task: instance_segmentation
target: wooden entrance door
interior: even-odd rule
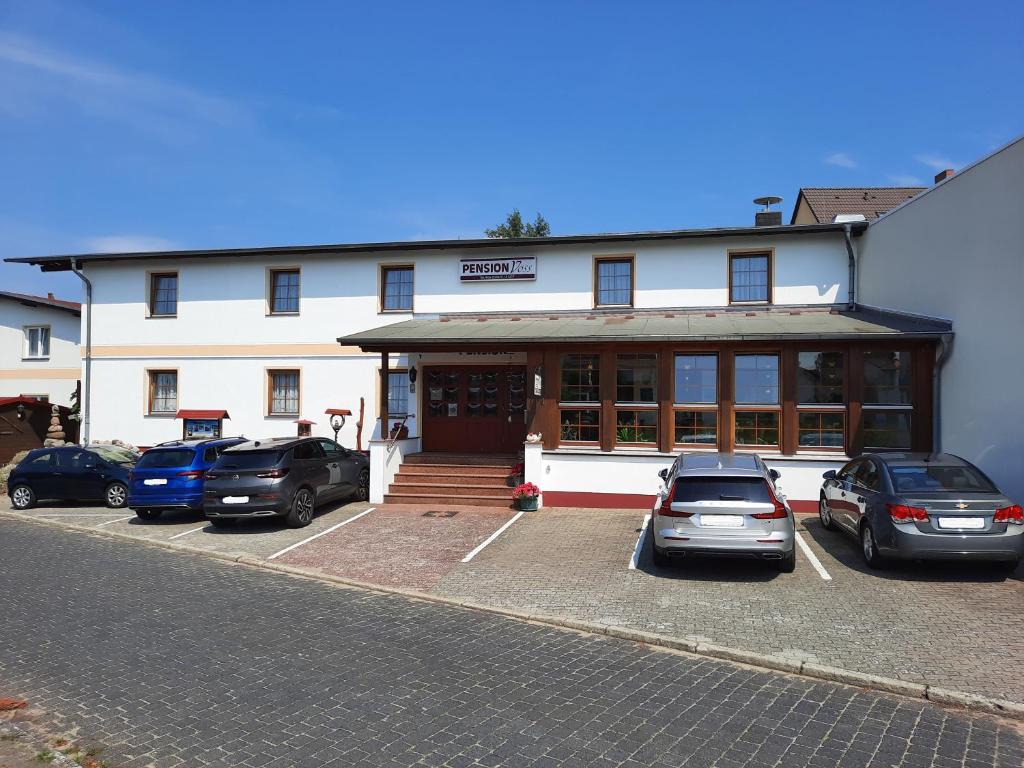
[[[424,451],[494,454],[515,454],[521,450],[526,434],[526,370],[524,366],[493,366],[425,366],[422,382],[422,433]]]

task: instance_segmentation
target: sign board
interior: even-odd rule
[[[221,421],[217,419],[184,419],[184,424],[183,437],[186,439],[202,439],[219,438],[221,435]]]
[[[536,256],[524,256],[522,257],[508,257],[484,259],[460,259],[459,276],[460,282],[468,282],[498,280],[536,280]]]
[[[534,376],[533,394],[538,397],[542,396],[543,387],[542,382],[542,377],[541,373],[537,372]]]

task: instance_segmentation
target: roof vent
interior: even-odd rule
[[[837,214],[833,219],[833,223],[841,223],[862,222],[867,220],[865,214],[855,213],[849,214]]]
[[[781,202],[783,198],[776,196],[763,196],[754,199],[753,202],[757,205],[764,206],[763,210],[756,212],[755,217],[755,226],[759,227],[764,226],[780,226],[782,223],[782,214],[780,210],[772,210],[772,206]]]

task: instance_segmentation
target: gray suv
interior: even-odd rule
[[[757,454],[704,453],[680,455],[671,468],[658,473],[665,482],[653,511],[649,535],[654,565],[665,566],[674,558],[696,555],[708,555],[757,558],[774,561],[781,572],[793,572],[795,568],[795,527],[793,513],[773,483],[780,475],[767,467]]]
[[[292,437],[249,441],[224,450],[213,467],[206,474],[203,503],[204,513],[214,526],[223,527],[241,518],[282,516],[288,526],[297,528],[311,524],[317,507],[328,502],[351,497],[364,502],[369,496],[369,460],[364,454],[349,450],[326,438],[298,438]]]

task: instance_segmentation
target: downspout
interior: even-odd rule
[[[940,338],[940,343],[937,347],[933,375],[933,452],[938,453],[942,452],[941,418],[941,371],[951,354],[953,339],[953,333],[945,333]]]
[[[856,282],[856,256],[852,241],[852,225],[849,223],[844,223],[843,228],[845,243],[848,255],[849,263],[849,275],[848,279],[849,285],[848,310],[853,312],[856,308],[856,294],[855,290]]]
[[[92,353],[91,339],[92,317],[92,285],[90,281],[79,268],[77,260],[71,259],[71,269],[84,284],[86,297],[85,375],[83,398],[80,404],[82,415],[82,430],[81,441],[82,445],[89,445],[90,439],[91,395],[91,375]]]

